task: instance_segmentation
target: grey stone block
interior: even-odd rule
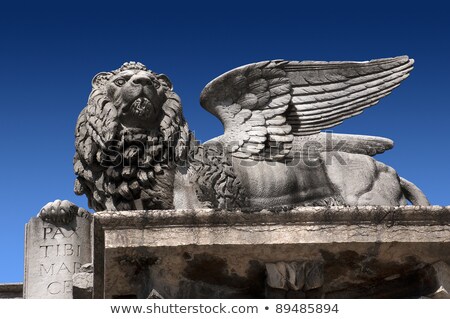
[[[432,265],[436,273],[437,290],[428,296],[428,297],[436,299],[450,299],[450,266],[446,262],[440,261]]]
[[[153,289],[166,298],[416,298],[437,293],[440,287],[447,287],[446,265],[450,264],[450,207],[427,206],[379,207],[296,207],[247,212],[212,210],[178,210],[99,212],[94,215],[98,234],[103,234],[104,244],[93,256],[100,259],[97,264],[104,265],[104,285],[97,295],[112,298],[119,296],[134,296],[138,298],[147,298]],[[436,264],[436,260],[440,260],[446,264]]]
[[[73,280],[73,299],[92,299],[93,297],[94,274],[93,273],[93,266],[90,262],[89,264],[85,264],[80,267],[80,272],[74,274],[72,278]]]
[[[72,216],[71,221],[67,224],[63,221],[53,223],[47,222],[38,217],[32,219],[26,224],[25,239],[25,265],[24,298],[68,299],[72,298],[73,284],[72,278],[74,274],[78,273],[82,264],[91,262],[91,215],[88,213]]]
[[[7,283],[5,284],[0,284],[0,299],[19,299],[23,298],[23,284],[21,283]]]

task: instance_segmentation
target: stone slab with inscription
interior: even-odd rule
[[[67,299],[72,298],[72,276],[80,270],[81,265],[91,262],[91,214],[84,210],[80,209],[70,219],[62,221],[61,220],[53,221],[45,218],[39,217],[32,218],[26,225],[25,239],[25,267],[24,298]]]

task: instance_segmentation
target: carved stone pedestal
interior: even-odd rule
[[[24,286],[23,290],[25,299],[39,298],[50,299],[69,299],[73,298],[73,276],[79,272],[81,265],[92,262],[91,249],[91,227],[92,215],[86,211],[77,209],[77,213],[68,222],[44,220],[41,216],[30,219],[26,226],[25,247],[25,265]],[[59,218],[56,213],[54,219]]]
[[[448,297],[450,272],[450,207],[406,207],[343,207],[323,208],[309,207],[266,210],[251,213],[207,210],[185,211],[143,211],[103,212],[95,214],[94,293],[95,298],[146,298],[157,295],[163,298],[391,298]]]

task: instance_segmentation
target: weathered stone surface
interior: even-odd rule
[[[322,287],[323,283],[323,261],[307,260],[309,261],[278,262],[266,264],[266,283],[267,281],[266,297],[271,298],[277,296],[285,296],[282,298],[293,298],[307,295],[300,291],[304,291],[304,292]],[[280,289],[287,292],[283,293],[275,291]]]
[[[95,214],[95,222],[104,236],[105,248],[94,256],[102,256],[105,276],[104,289],[96,294],[108,298],[130,296],[146,299],[154,288],[163,298],[277,298],[401,298],[427,296],[439,290],[439,276],[433,265],[440,261],[450,264],[450,207],[428,207],[406,206],[402,207],[297,207],[255,212],[232,212],[209,210],[102,212]],[[267,264],[272,264],[270,272],[276,269],[281,276],[276,279],[267,277]],[[303,285],[301,278],[299,272],[304,274]],[[284,264],[280,272],[278,266]]]
[[[38,217],[31,219],[26,226],[25,243],[25,267],[24,298],[44,298],[48,299],[53,298],[72,298],[72,276],[79,271],[82,264],[91,262],[91,214],[80,210],[80,214],[75,215],[67,225],[62,219],[59,223],[53,223],[47,222]]]
[[[429,295],[429,297],[439,299],[450,299],[450,264],[440,261],[432,265],[436,273],[436,283],[437,289],[433,293]]]
[[[326,292],[324,297],[329,298],[418,298],[429,295],[438,289],[438,280],[436,272],[432,266],[428,264],[415,263],[401,269],[396,267],[397,271],[392,271],[390,276],[383,278],[379,278],[360,283],[347,284],[341,289]]]
[[[0,284],[0,299],[19,299],[23,298],[23,284],[21,283],[9,283],[7,284]]]
[[[286,264],[278,262],[280,263],[267,263],[266,265],[267,279],[267,283],[269,287],[277,289],[288,290],[287,281],[288,283],[287,274]]]
[[[148,297],[148,299],[163,299],[163,297],[155,290],[153,288]]]
[[[305,276],[304,291],[306,291],[311,290],[322,287],[324,279],[323,276],[323,262],[318,262],[310,261],[305,263],[305,270],[304,268],[305,273],[304,278]]]
[[[73,282],[73,299],[92,299],[93,297],[94,276],[93,271],[93,266],[90,262],[89,264],[85,264],[80,267],[79,273],[75,273],[72,278]]]
[[[321,262],[307,261],[295,261],[287,263],[286,262],[268,263],[266,265],[267,279],[267,283],[269,287],[276,289],[291,290],[296,291],[300,290],[304,287],[306,282],[309,284],[305,287],[308,290],[322,286],[318,279],[323,275],[311,270],[320,268],[317,264],[321,264]],[[312,285],[317,285],[317,287],[310,288]]]

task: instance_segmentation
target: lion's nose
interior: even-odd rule
[[[150,78],[144,75],[135,75],[132,80],[133,83],[135,84],[139,84],[143,86],[146,86],[151,84],[152,83]]]

